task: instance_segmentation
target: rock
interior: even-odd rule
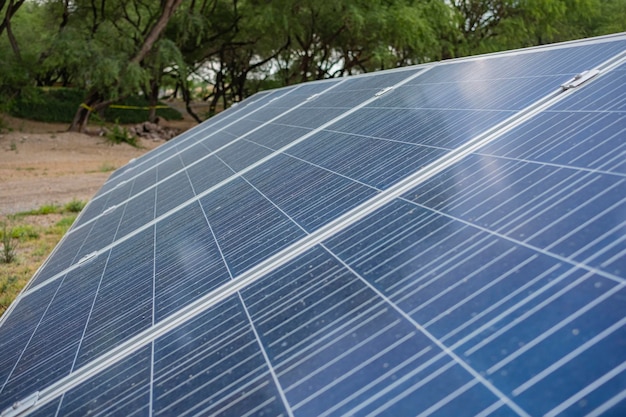
[[[143,138],[150,139],[154,141],[159,141],[168,140],[180,134],[179,130],[174,128],[164,127],[158,124],[159,120],[157,118],[157,123],[146,122],[134,126],[129,128],[128,130],[132,135],[137,136]]]

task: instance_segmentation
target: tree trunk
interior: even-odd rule
[[[4,30],[10,31],[10,21],[11,19],[22,5],[24,4],[25,0],[19,0],[15,3],[11,0],[7,6],[4,20],[0,24],[0,36]],[[0,11],[3,7],[7,0],[0,2]],[[11,36],[13,35],[8,35]]]
[[[22,62],[20,50],[15,37],[12,31],[11,24],[11,19],[19,7],[23,4],[24,0],[20,1],[15,5],[13,0],[10,0],[5,14],[5,18],[0,27],[0,34],[2,31],[2,29],[6,29],[10,45],[18,62]]]
[[[87,99],[80,105],[68,130],[78,132],[83,132],[89,120],[89,118],[92,112],[98,112],[105,109],[108,106],[118,100],[106,100],[104,100],[100,94],[96,92],[91,92]],[[120,97],[119,100],[124,98]]]
[[[191,94],[189,90],[186,85],[181,85],[181,90],[186,107],[187,113],[199,123],[203,122],[202,121],[198,116],[192,109],[190,104],[191,102]],[[185,83],[184,79],[181,83]]]
[[[149,105],[149,111],[148,120],[153,123],[155,122],[157,117],[156,112],[156,107],[158,104],[159,89],[159,85],[157,81],[153,79],[150,82]]]
[[[75,132],[82,132],[88,123],[89,117],[92,111],[96,111],[96,104],[101,100],[99,94],[96,92],[91,92],[85,101],[79,106],[71,124],[68,130]]]
[[[163,11],[161,15],[146,37],[142,46],[137,54],[131,59],[130,63],[141,63],[159,37],[161,33],[165,28],[171,17],[183,0],[165,0],[165,3],[163,7]]]

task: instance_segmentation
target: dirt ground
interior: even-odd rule
[[[141,148],[135,148],[127,144],[111,145],[105,138],[66,131],[68,125],[32,122],[1,115],[5,128],[0,134],[0,216],[35,209],[47,204],[64,204],[74,199],[88,201],[103,184],[114,170],[126,164],[131,159],[139,156],[164,142],[140,139]],[[194,123],[187,121],[165,123],[169,125],[183,130],[191,127]]]

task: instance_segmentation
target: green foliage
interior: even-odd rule
[[[42,89],[32,89],[26,90],[16,99],[15,103],[10,112],[13,116],[33,120],[48,122],[70,123],[77,108],[83,100],[84,93],[80,90],[67,88],[55,88],[46,90]]]
[[[85,207],[86,203],[80,200],[74,199],[64,205],[63,210],[65,212],[75,213],[79,213]]]
[[[16,259],[16,250],[19,242],[19,238],[14,237],[14,230],[5,222],[0,222],[0,243],[2,246],[0,249],[0,263],[13,263]]]
[[[131,135],[126,128],[122,127],[116,124],[112,128],[106,135],[106,139],[107,138],[111,144],[117,144],[126,143],[134,147],[139,147],[137,140],[137,138]]]
[[[109,163],[105,162],[98,168],[98,172],[105,173],[115,171],[117,168],[113,165]]]
[[[11,234],[14,239],[35,239],[39,237],[39,234],[35,228],[31,225],[18,225],[11,228],[12,232]]]
[[[106,121],[124,124],[140,123],[147,120],[149,112],[148,108],[150,104],[148,100],[142,96],[131,96],[119,101],[114,104],[116,105],[134,107],[139,107],[135,109],[110,107],[104,110],[104,117]],[[156,115],[167,120],[180,120],[184,117],[177,110],[169,108],[157,108]],[[156,104],[160,107],[166,106],[161,101]]]
[[[78,199],[74,199],[62,206],[54,204],[45,204],[36,209],[18,213],[14,216],[18,217],[45,215],[51,214],[78,213],[85,207],[86,203]],[[20,236],[24,236],[33,237],[30,230],[21,230],[20,228],[16,228],[19,232]]]
[[[60,208],[58,205],[52,204],[45,204],[36,209],[24,212],[22,212],[18,213],[19,216],[30,215],[45,215],[59,212]]]
[[[76,218],[75,214],[74,216],[68,216],[63,218],[55,224],[55,226],[59,232],[63,234],[71,227],[74,222]]]
[[[82,102],[101,108],[100,104],[130,96],[128,105],[146,107],[155,102],[163,88],[175,90],[187,101],[199,93],[210,102],[210,114],[261,89],[315,79],[327,78],[431,61],[626,31],[626,0],[272,0],[204,0],[182,3],[146,56],[136,57],[163,11],[160,2],[108,0],[95,7],[90,0],[76,0],[71,2],[49,1],[26,1],[11,21],[20,51],[17,55],[5,34],[0,34],[0,110],[38,120],[70,122]],[[105,109],[104,119],[130,123],[143,121],[155,115],[147,110]],[[55,93],[43,94],[40,86],[65,86],[67,94],[80,93],[76,96],[56,99]],[[169,119],[181,117],[174,111],[158,109],[157,115]]]
[[[15,102],[9,113],[13,116],[33,120],[48,122],[70,123],[78,107],[84,98],[84,90],[72,88],[59,88],[37,89],[33,88],[24,91]],[[113,122],[117,120],[121,123],[140,123],[147,120],[148,112],[145,108],[149,106],[148,100],[141,96],[130,96],[114,104],[140,108],[123,109],[107,108],[104,112],[104,121]],[[157,109],[157,116],[170,120],[179,120],[183,117],[177,110],[170,108]]]

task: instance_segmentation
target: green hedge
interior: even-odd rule
[[[46,122],[71,123],[78,107],[85,97],[85,91],[69,88],[55,88],[50,90],[38,89],[32,89],[17,98],[10,108],[10,114],[16,117]],[[106,121],[126,124],[143,122],[147,120],[149,111],[142,109],[125,109],[107,108],[103,114]],[[133,96],[120,101],[114,104],[127,106],[146,107],[150,104],[143,96]],[[173,108],[157,109],[157,116],[170,120],[182,120],[182,114]]]

